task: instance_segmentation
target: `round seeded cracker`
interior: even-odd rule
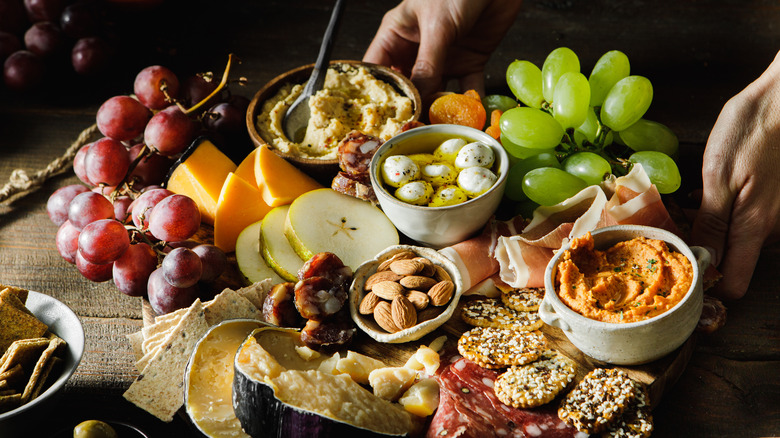
[[[487,299],[474,300],[467,303],[461,308],[461,315],[463,319],[467,324],[478,327],[485,327],[506,328],[521,331],[533,331],[542,327],[543,323],[537,312],[517,311],[505,306],[499,299],[491,298]]]
[[[636,400],[627,407],[619,419],[611,424],[609,428],[599,436],[603,438],[645,438],[650,437],[654,428],[651,409],[648,403],[649,397],[645,388],[641,383],[634,381],[634,385],[637,392]]]
[[[485,327],[476,327],[462,334],[458,342],[458,350],[461,355],[483,367],[492,369],[503,368],[515,365],[523,365],[538,360],[541,354],[549,349],[547,342],[543,334],[539,331],[519,331],[505,328]]]
[[[556,354],[552,357],[544,360],[540,360],[523,366],[514,366],[499,376],[495,382],[494,391],[499,400],[503,403],[516,408],[531,408],[540,406],[550,402],[575,378],[576,364],[568,358],[560,354]]]
[[[544,288],[521,288],[502,291],[501,296],[502,303],[507,307],[516,311],[525,312],[538,310],[545,293]]]
[[[637,387],[632,379],[622,370],[614,369],[596,368],[584,377],[562,402],[558,410],[558,415],[561,420],[581,431],[590,434],[600,433],[605,431],[619,419],[623,413],[637,398]]]

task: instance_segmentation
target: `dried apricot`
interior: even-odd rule
[[[471,93],[467,91],[468,95],[453,93],[440,96],[431,104],[429,111],[429,119],[432,124],[447,123],[468,126],[482,130],[485,124],[487,117],[486,112],[476,92]]]
[[[498,109],[494,109],[491,113],[490,118],[490,124],[485,130],[486,133],[492,137],[498,140],[500,137],[500,133],[501,133],[499,124],[501,116],[504,112]]]

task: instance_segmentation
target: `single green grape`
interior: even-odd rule
[[[600,116],[603,124],[615,131],[622,131],[638,121],[648,109],[652,101],[653,95],[653,88],[651,82],[643,76],[633,75],[624,78],[617,82],[609,91],[601,108]]]
[[[640,151],[632,154],[629,158],[630,163],[640,163],[650,180],[656,187],[661,194],[667,194],[675,192],[681,186],[681,176],[678,168],[674,160],[669,156],[661,152],[655,151]]]
[[[592,152],[577,152],[567,157],[563,162],[563,170],[582,179],[589,185],[597,185],[601,183],[606,175],[610,174],[612,170],[610,164],[604,157]]]
[[[529,61],[523,60],[515,60],[508,66],[506,74],[506,80],[509,87],[513,94],[524,104],[530,107],[540,108],[544,100],[542,89],[542,72],[537,66]]]
[[[515,201],[522,201],[528,199],[523,190],[523,179],[530,170],[543,167],[553,167],[561,169],[562,167],[553,151],[543,151],[519,161],[511,166],[507,174],[507,181],[504,194],[508,198]]]
[[[556,83],[553,100],[553,113],[554,117],[561,125],[564,129],[575,128],[584,123],[588,115],[590,98],[590,87],[587,79],[581,72],[565,72]]]
[[[541,205],[548,206],[557,204],[573,196],[589,185],[580,178],[568,173],[564,170],[552,167],[543,167],[531,170],[527,173],[523,179],[523,191],[529,199]]]
[[[566,47],[559,47],[550,52],[543,63],[541,71],[542,79],[542,91],[544,99],[548,102],[552,102],[554,97],[555,86],[560,77],[567,72],[580,72],[580,63],[576,53]]]
[[[486,95],[486,96],[482,98],[482,102],[488,116],[488,119],[493,110],[497,109],[503,112],[514,107],[518,106],[518,102],[513,97],[497,94]]]
[[[606,96],[612,87],[620,80],[630,75],[630,65],[628,57],[622,52],[617,50],[613,50],[604,54],[596,63],[593,68],[589,77],[589,82],[591,90],[590,105],[596,107],[602,105]]]
[[[541,149],[551,149],[560,144],[564,134],[563,128],[550,114],[539,109],[528,107],[516,107],[503,113],[500,119],[500,130],[511,142],[524,148]]]
[[[586,113],[586,117],[582,124],[575,129],[575,136],[579,133],[592,144],[595,142],[598,133],[599,127],[599,123],[598,118],[593,107],[590,107]],[[583,143],[579,142],[577,143],[581,145]]]
[[[540,153],[540,149],[528,148],[520,146],[514,143],[502,132],[500,136],[500,141],[502,145],[509,155],[510,157],[514,157],[516,159],[524,159]]]
[[[676,156],[679,146],[679,141],[675,133],[663,124],[645,119],[641,119],[627,128],[619,132],[620,140],[627,146],[635,151],[647,151],[652,150],[661,152],[672,157]]]

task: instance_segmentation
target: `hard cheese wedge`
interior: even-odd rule
[[[260,187],[257,183],[255,172],[255,167],[256,157],[258,153],[258,149],[255,149],[247,155],[238,166],[234,172],[237,176],[243,179],[249,183],[256,186]]]
[[[255,158],[255,177],[257,185],[261,189],[263,198],[267,204],[273,207],[288,204],[302,194],[315,189],[322,188],[322,185],[276,154],[266,146],[262,146],[256,149]]]
[[[202,140],[191,155],[176,167],[169,177],[166,187],[174,193],[185,195],[193,199],[200,209],[202,221],[210,225],[214,225],[218,199],[228,173],[236,171],[236,165],[213,144],[207,140]]]
[[[233,252],[236,247],[236,242],[239,235],[247,226],[262,219],[272,209],[264,201],[257,187],[245,181],[234,173],[230,172],[225,180],[218,199],[214,223],[214,244],[226,252]]]

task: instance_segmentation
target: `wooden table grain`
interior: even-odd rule
[[[654,100],[647,117],[670,126],[680,138],[685,182],[675,199],[685,208],[696,208],[686,195],[700,186],[700,155],[722,105],[762,72],[780,48],[780,6],[776,2],[733,0],[635,0],[526,0],[513,28],[490,59],[485,75],[489,92],[508,92],[504,80],[506,66],[514,59],[527,59],[540,65],[549,51],[563,45],[576,51],[586,72],[605,51],[618,48],[630,56],[632,73],[646,76],[654,83]],[[220,1],[197,0],[189,2],[165,2],[155,10],[127,13],[120,30],[132,29],[134,23],[148,31],[128,39],[113,72],[88,80],[66,76],[53,79],[36,93],[23,95],[0,91],[0,184],[6,183],[17,168],[32,174],[63,154],[82,131],[94,123],[97,107],[110,96],[131,92],[133,75],[146,65],[164,64],[179,72],[221,71],[230,52],[242,60],[235,71],[248,79],[247,97],[282,71],[314,61],[332,3],[318,0]],[[129,422],[147,430],[151,436],[187,436],[195,433],[182,418],[164,424],[125,401],[121,395],[137,374],[125,335],[141,329],[141,301],[120,294],[111,283],[90,283],[58,255],[54,241],[56,226],[49,221],[45,208],[48,197],[58,187],[79,182],[69,169],[34,190],[0,204],[0,282],[46,293],[65,301],[81,317],[87,336],[85,357],[65,391],[45,417],[31,418],[19,436],[48,436],[88,418],[109,418]],[[780,248],[776,245],[764,249],[745,298],[728,304],[728,321],[724,329],[698,339],[688,366],[654,411],[657,437],[780,437],[780,287],[775,277],[780,263]],[[333,58],[360,59],[386,10],[396,5],[395,1],[355,0],[347,2]]]

